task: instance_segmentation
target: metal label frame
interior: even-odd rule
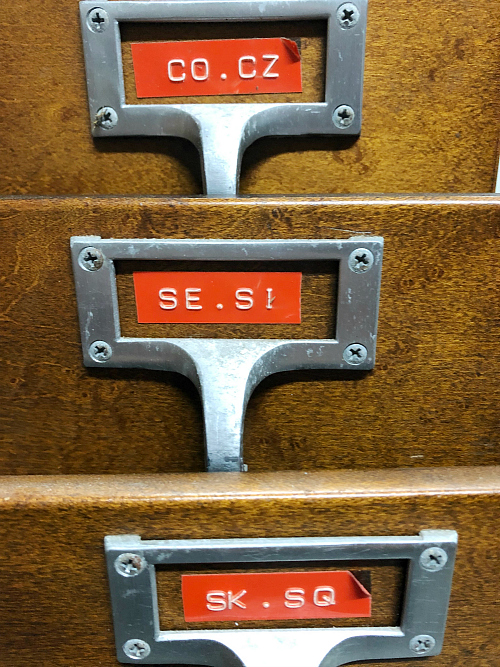
[[[321,134],[356,135],[360,133],[367,6],[368,0],[356,0],[357,22],[351,27],[344,27],[337,17],[337,12],[346,3],[339,0],[202,0],[102,0],[98,4],[92,0],[85,0],[80,3],[81,20],[92,132],[95,137],[132,135],[184,137],[194,143],[201,154],[205,191],[210,196],[233,196],[237,195],[241,160],[244,150],[257,139],[263,136]],[[225,22],[291,20],[306,20],[325,19],[328,23],[325,87],[325,101],[320,103],[190,104],[127,104],[125,97],[119,23],[124,22]],[[349,107],[353,114],[346,126],[335,122],[335,110]],[[92,27],[90,11],[101,10],[105,19],[97,32]],[[99,122],[99,111],[110,108],[107,122]]]
[[[111,536],[104,538],[112,605],[117,655],[119,661],[123,663],[208,665],[212,667],[275,667],[282,664],[291,667],[335,667],[359,660],[380,660],[429,656],[441,653],[452,581],[457,540],[456,531],[424,530],[416,537],[364,537],[312,538],[144,541],[137,535]],[[155,569],[156,565],[224,563],[238,564],[267,563],[279,564],[307,562],[332,563],[336,561],[385,560],[391,559],[409,561],[400,627],[379,627],[234,630],[196,630],[168,631],[160,630]]]
[[[204,410],[207,471],[239,471],[245,469],[242,454],[242,436],[244,415],[250,395],[261,380],[274,373],[302,369],[337,369],[366,371],[374,367],[383,244],[382,237],[359,237],[342,240],[178,240],[156,239],[102,239],[98,237],[71,237],[71,248],[81,331],[84,365],[91,367],[143,368],[178,372],[190,378],[200,392]],[[149,338],[121,337],[114,260],[149,260],[228,261],[331,260],[339,263],[339,277],[336,338],[320,340]],[[366,270],[358,270],[352,261],[360,250],[371,258]],[[81,259],[89,249],[97,258],[95,266],[86,267]],[[363,355],[351,361],[346,361],[347,351],[357,348]],[[103,351],[100,360],[92,351],[99,342]]]

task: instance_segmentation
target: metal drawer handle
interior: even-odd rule
[[[92,135],[96,137],[115,136],[177,136],[190,140],[200,151],[205,191],[210,196],[233,196],[237,195],[241,161],[244,150],[259,137],[282,135],[355,135],[360,134],[367,6],[367,0],[356,0],[356,4],[329,0],[242,0],[230,0],[222,3],[217,0],[173,0],[167,1],[101,0],[98,5],[92,0],[80,1],[81,22],[86,68]],[[126,104],[120,42],[120,22],[169,22],[306,20],[325,19],[328,23],[326,66],[325,101],[317,103],[193,104]]]
[[[71,242],[84,362],[89,367],[145,368],[178,372],[190,378],[200,392],[204,410],[207,471],[245,471],[242,450],[243,421],[247,403],[256,385],[267,376],[284,371],[302,369],[336,369],[365,371],[374,367],[383,244],[382,237],[354,237],[346,240],[234,241],[211,240],[105,239],[98,237],[72,237]],[[339,280],[335,339],[311,340],[164,338],[130,338],[121,336],[114,260],[151,260],[228,261],[331,260],[339,263]],[[370,270],[360,271],[356,263],[361,248],[363,256],[370,255]]]
[[[454,566],[457,538],[456,531],[426,530],[416,537],[314,538],[144,541],[137,535],[111,536],[104,539],[113,612],[117,659],[123,663],[164,664],[205,664],[214,667],[275,667],[282,664],[291,667],[335,667],[355,661],[373,659],[412,658],[439,654],[442,647]],[[408,561],[407,579],[400,627],[313,628],[291,629],[165,631],[160,629],[156,588],[155,565],[172,565],[239,564],[268,563],[278,564],[303,562],[332,563],[336,561],[384,560],[403,559]],[[136,568],[131,576],[124,576],[123,567]]]

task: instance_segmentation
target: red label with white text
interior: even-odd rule
[[[133,272],[138,321],[140,323],[282,323],[301,324],[301,282],[302,274],[297,272]]]
[[[253,94],[302,92],[301,67],[301,57],[296,41],[284,38],[241,39],[132,43],[131,48],[135,77],[137,98],[185,96]]]
[[[371,617],[371,596],[350,571],[327,571],[323,572],[293,572],[226,574],[182,575],[182,592],[185,621],[190,622],[206,622],[229,621],[367,617]]]

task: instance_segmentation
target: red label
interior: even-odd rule
[[[371,617],[371,596],[350,571],[331,571],[329,572],[300,572],[186,575],[182,575],[182,592],[185,621],[190,622],[205,622],[255,620]]]
[[[132,43],[131,47],[136,84],[137,98],[184,96],[252,94],[302,92],[300,52],[295,41],[283,38],[264,38],[260,39],[244,39]]]
[[[301,273],[284,272],[134,272],[134,282],[138,319],[138,323],[288,323],[299,324],[301,320]]]

